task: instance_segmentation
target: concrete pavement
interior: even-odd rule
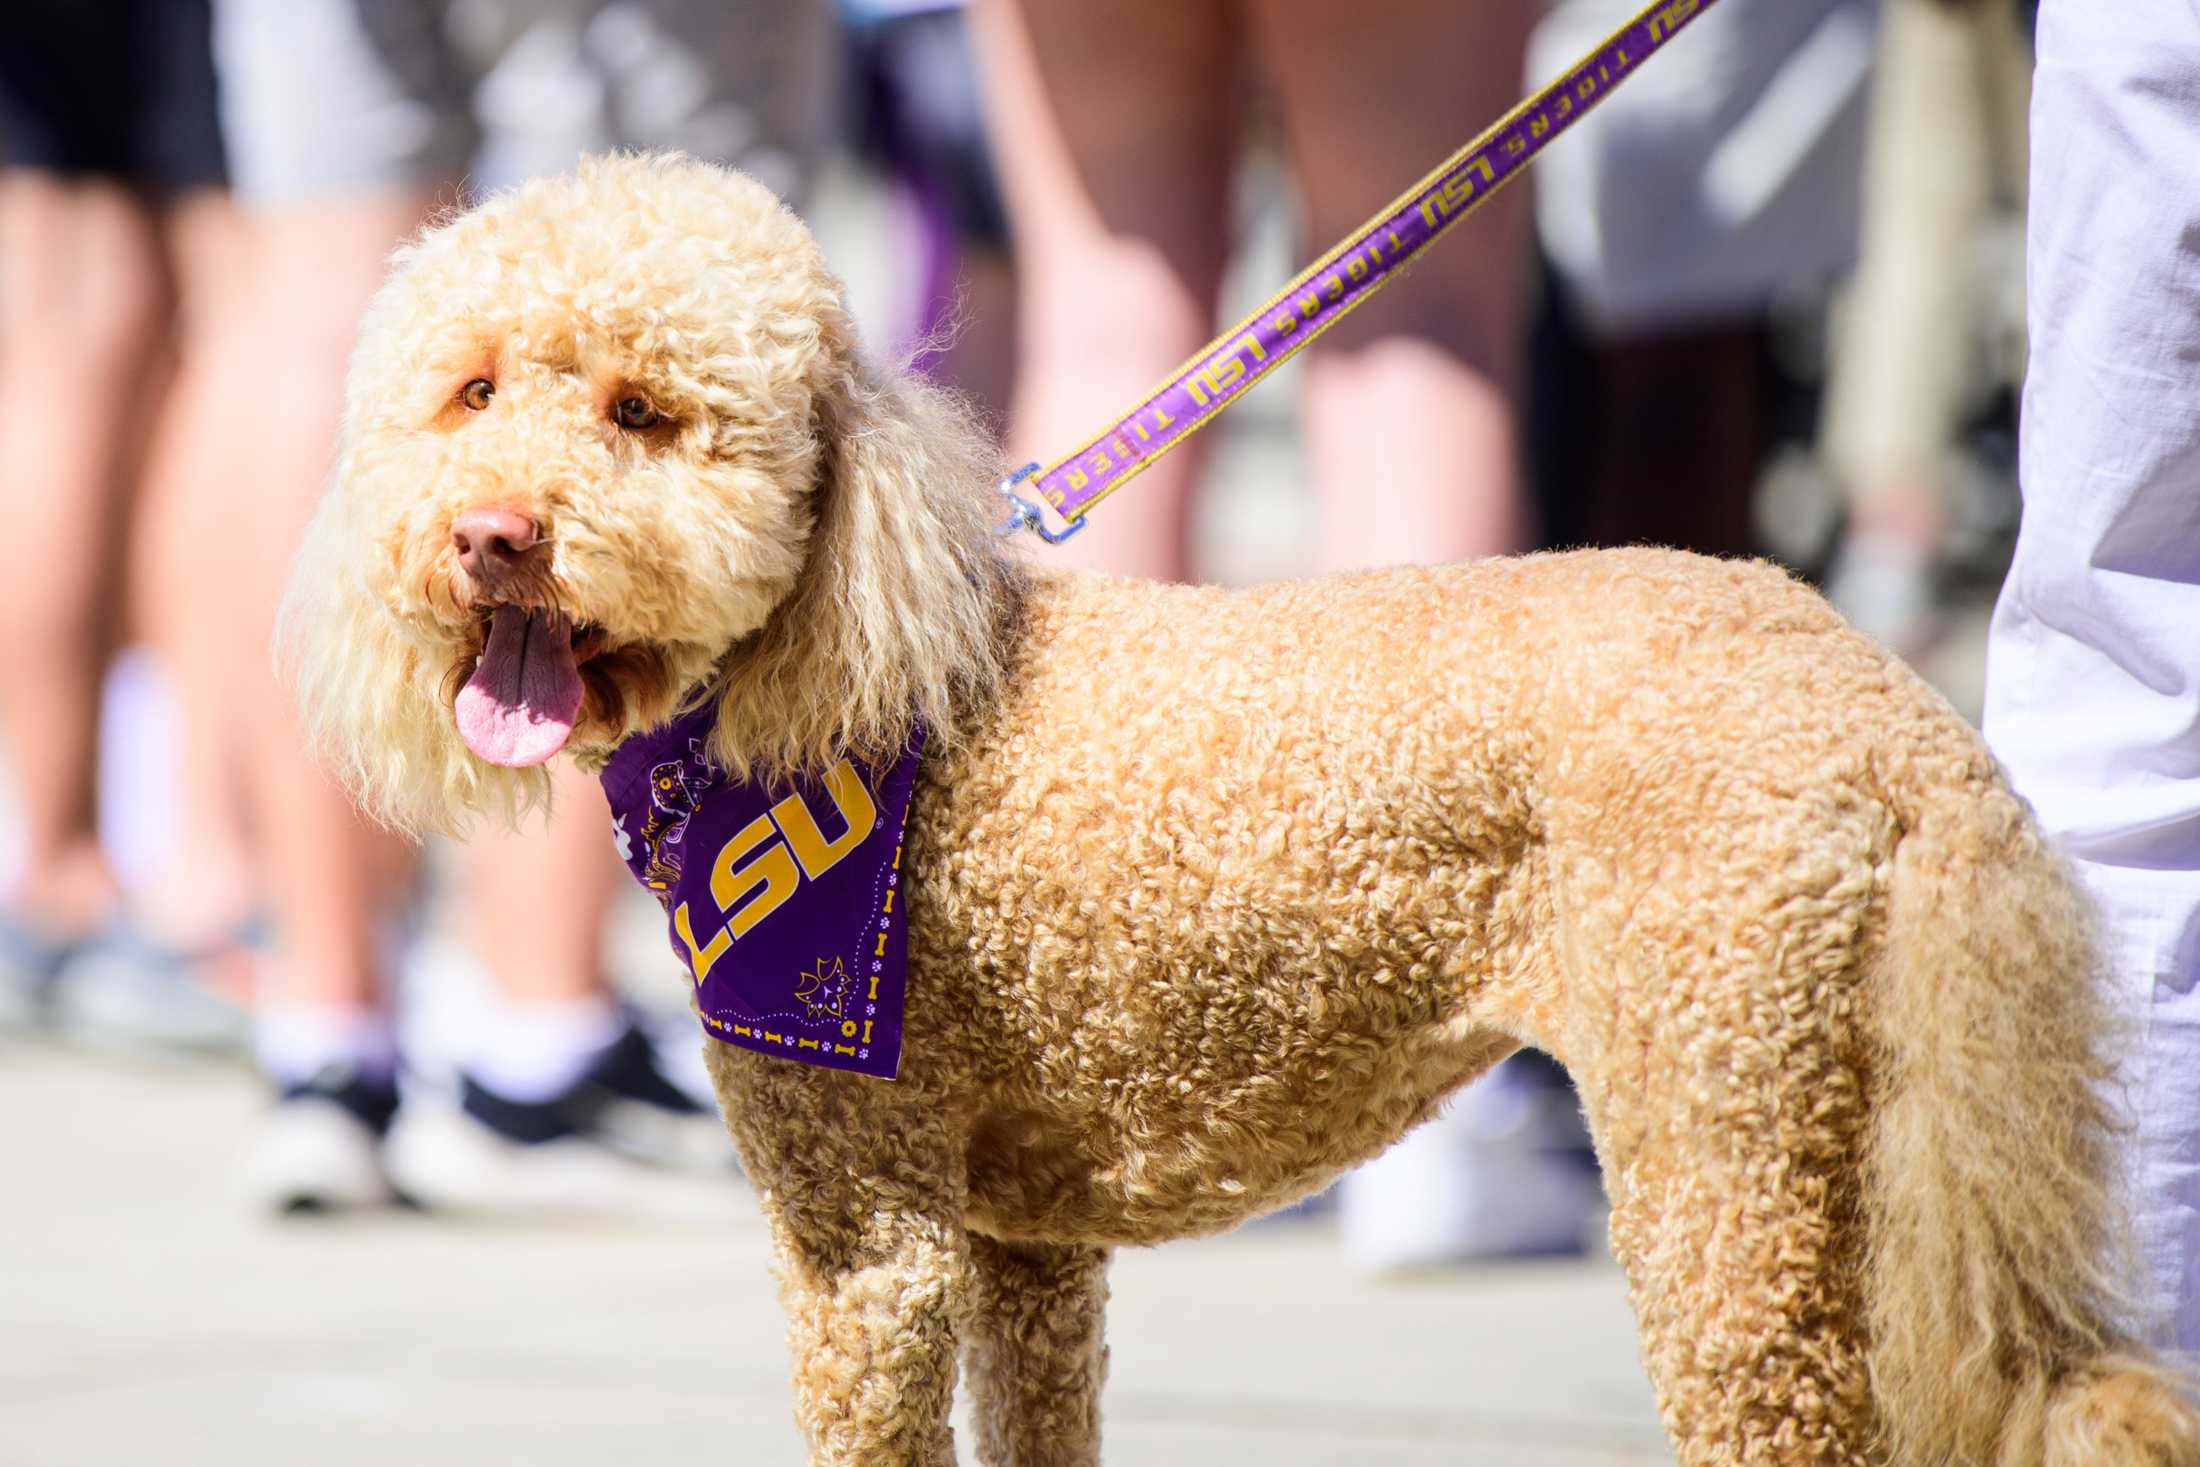
[[[726,1224],[485,1225],[401,1214],[280,1222],[249,1216],[227,1193],[239,1142],[261,1100],[252,1080],[231,1070],[133,1065],[34,1044],[0,1046],[0,1462],[31,1467],[237,1467],[259,1463],[598,1466],[610,1463],[798,1465],[766,1239],[754,1219]],[[1375,1285],[1345,1274],[1322,1224],[1277,1222],[1224,1238],[1123,1254],[1114,1271],[1106,1459],[1117,1464],[1290,1467],[1352,1462],[1528,1467],[1641,1467],[1667,1461],[1618,1276],[1608,1263],[1542,1263]]]

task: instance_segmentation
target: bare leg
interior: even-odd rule
[[[119,600],[118,557],[130,423],[153,374],[166,305],[164,280],[150,217],[121,187],[105,182],[64,182],[18,170],[0,176],[0,460],[0,511],[13,554],[0,586],[0,718],[23,811],[24,877],[7,903],[55,934],[81,933],[110,911],[118,895],[97,843],[94,788],[97,708]]]
[[[976,1401],[979,1459],[990,1467],[1087,1467],[1100,1461],[1100,1398],[1107,1360],[1103,1332],[1108,1254],[1099,1248],[1013,1244],[973,1234],[971,1238],[973,1300],[965,1360]]]
[[[1411,283],[1372,298],[1308,349],[1305,420],[1319,499],[1316,542],[1319,570],[1451,559],[1520,551],[1530,539],[1518,479],[1515,401],[1522,373],[1523,303],[1528,290],[1526,185],[1516,183],[1461,223],[1414,269]],[[1299,0],[1249,0],[1254,41],[1275,88],[1304,203],[1309,249],[1326,250],[1514,102],[1527,38],[1538,8],[1524,0],[1462,5],[1446,0],[1406,0],[1351,28],[1349,44],[1339,43],[1346,6],[1308,7]]]
[[[236,486],[234,524],[245,541],[228,560],[234,647],[256,649],[269,645],[291,554],[331,461],[345,363],[362,305],[383,277],[387,250],[421,219],[431,200],[424,194],[364,199],[265,219],[255,228],[255,277],[260,310],[255,349],[228,359],[229,401],[250,406],[249,461]],[[288,696],[254,655],[240,677],[239,705],[252,736],[247,759],[267,890],[283,938],[276,999],[286,1004],[327,1009],[365,1009],[380,1002],[378,928],[396,879],[408,868],[400,845],[364,821],[305,751]]]
[[[603,947],[609,910],[623,875],[612,852],[602,795],[594,780],[568,764],[555,772],[555,807],[550,819],[521,831],[481,831],[471,840],[465,858],[465,915],[468,945],[487,969],[497,992],[497,1011],[470,1035],[460,1058],[470,1077],[509,1101],[544,1102],[571,1091],[630,1026],[604,974]],[[724,1161],[704,1117],[697,1116],[696,1138],[715,1162]]]
[[[520,832],[482,831],[470,841],[467,869],[470,940],[508,1004],[558,1003],[607,995],[600,956],[606,919],[622,875],[614,859],[602,794],[592,778],[565,764],[555,775],[555,811],[546,823]]]
[[[243,733],[236,710],[240,666],[255,659],[240,656],[213,568],[224,564],[234,545],[233,483],[243,457],[219,363],[252,349],[236,340],[249,280],[245,268],[246,222],[224,195],[209,189],[172,205],[163,226],[179,287],[178,368],[163,398],[149,453],[132,567],[133,599],[144,637],[158,650],[174,682],[180,710],[178,834],[166,871],[140,899],[154,928],[187,949],[203,949],[222,938],[253,906],[253,877],[244,826],[239,748]]]
[[[1129,0],[1104,7],[980,0],[971,9],[1023,283],[1018,377],[1011,415],[1011,447],[1024,458],[1066,454],[1206,339],[1212,328],[1227,243],[1231,167],[1238,139],[1240,42],[1228,8],[1208,0]],[[1182,448],[1149,471],[1070,547],[1074,558],[1109,570],[1164,579],[1188,578],[1185,522],[1201,450]]]
[[[1933,570],[1948,524],[1946,456],[1961,431],[1976,338],[1970,327],[1982,314],[1976,241],[1995,206],[1998,178],[2021,210],[2030,64],[2005,7],[1951,8],[1918,0],[1903,0],[1884,9],[1866,148],[1861,254],[1832,363],[1820,442],[1829,465],[1851,492],[1848,526],[1827,581],[1828,597],[1863,629],[1910,657],[1927,650],[1939,630]],[[1936,140],[1930,149],[1912,145],[1919,135]]]

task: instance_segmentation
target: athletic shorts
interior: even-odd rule
[[[169,196],[199,187],[220,187],[226,178],[218,120],[208,0],[53,0],[10,8],[7,31],[0,43],[0,165],[72,176],[93,175],[121,180],[152,196]]]
[[[805,181],[829,126],[835,74],[833,19],[823,0],[213,0],[223,121],[237,191],[249,206],[281,208],[360,194],[467,186],[478,193],[569,168],[581,154],[618,148],[673,149],[738,167],[791,199]]]

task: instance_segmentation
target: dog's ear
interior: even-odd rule
[[[475,812],[510,821],[549,796],[544,771],[494,769],[469,756],[458,736],[450,708],[448,649],[433,648],[410,631],[366,583],[376,538],[344,482],[348,455],[340,455],[338,472],[318,507],[292,568],[275,639],[278,673],[293,685],[302,730],[316,755],[337,775],[364,811],[391,828],[409,835],[455,831]]]
[[[852,332],[836,312],[819,352],[824,375],[813,396],[819,450],[813,527],[797,586],[750,645],[729,658],[712,751],[731,769],[816,770],[845,753],[871,758],[899,750],[919,719],[937,740],[952,740],[961,708],[990,688],[998,673],[997,622],[1011,569],[994,546],[990,512],[1000,453],[971,412],[952,396],[907,372],[869,363],[857,356]]]

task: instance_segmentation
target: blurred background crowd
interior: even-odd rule
[[[363,823],[302,750],[268,654],[289,554],[328,468],[352,326],[394,246],[444,210],[605,147],[677,148],[753,172],[809,218],[845,276],[874,346],[962,389],[1020,463],[1064,452],[1239,313],[1626,18],[1630,0],[1319,0],[83,0],[13,8],[0,55],[0,1025],[14,1040],[244,1059],[274,1096],[238,1157],[242,1204],[290,1212],[384,1205],[560,1212],[707,1211],[738,1191],[654,908],[622,889],[597,790],[571,775],[548,824],[418,852]],[[2022,225],[2029,9],[1916,0],[1728,0],[1413,271],[1104,510],[1062,557],[1120,573],[1229,581],[1576,545],[1652,541],[1786,562],[1975,713],[1986,615],[2015,536],[2014,411],[2023,358]],[[1564,1080],[1523,1056],[1340,1190],[1343,1246],[1366,1269],[1592,1247],[1598,1185]]]

